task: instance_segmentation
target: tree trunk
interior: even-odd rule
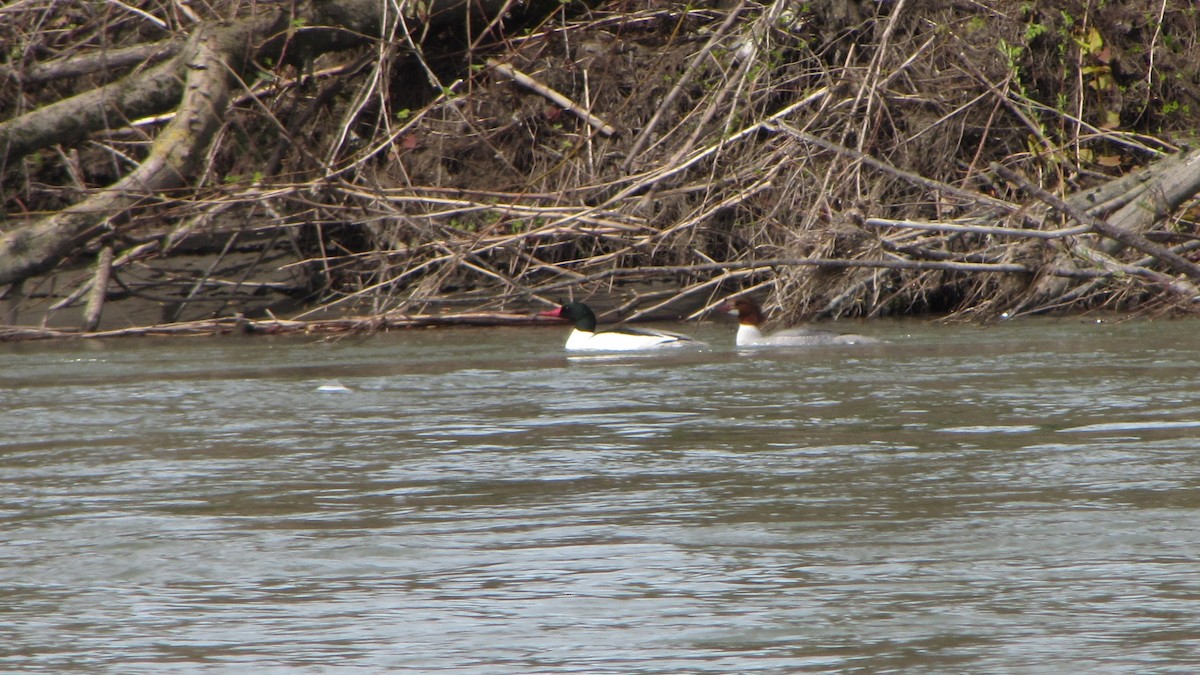
[[[249,21],[230,27],[206,26],[197,31],[178,59],[187,77],[178,113],[172,121],[158,136],[147,158],[131,173],[114,185],[35,224],[5,234],[0,241],[0,284],[11,283],[48,270],[78,245],[118,226],[129,209],[158,192],[185,184],[218,128],[230,94],[231,80],[229,68],[231,46],[262,27],[261,23]]]

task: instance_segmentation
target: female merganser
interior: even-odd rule
[[[738,315],[739,325],[736,337],[736,345],[740,347],[783,347],[840,344],[855,344],[878,343],[877,339],[865,336],[852,334],[840,334],[832,331],[797,328],[783,330],[764,336],[760,328],[765,319],[761,309],[757,303],[747,298],[740,298],[721,305],[718,310]]]
[[[569,336],[565,346],[566,351],[630,351],[682,347],[702,347],[707,345],[686,335],[662,331],[625,328],[620,330],[596,331],[596,317],[587,305],[577,302],[569,302],[555,309],[539,313],[539,315],[566,319],[574,322],[574,328]]]

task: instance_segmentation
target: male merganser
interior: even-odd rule
[[[555,309],[539,313],[539,316],[547,316],[571,320],[575,327],[569,336],[565,346],[566,351],[630,351],[682,347],[703,347],[707,344],[685,335],[665,331],[625,328],[618,330],[596,331],[596,317],[587,305],[577,302],[569,302]]]
[[[764,336],[760,328],[765,319],[761,309],[755,301],[747,298],[740,298],[722,304],[718,310],[738,315],[739,326],[736,336],[736,345],[740,347],[783,347],[840,344],[855,344],[878,343],[877,339],[865,336],[852,334],[840,334],[832,331],[797,328],[783,330]]]

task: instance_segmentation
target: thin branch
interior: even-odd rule
[[[595,129],[602,135],[607,137],[616,134],[616,129],[586,109],[555,90],[507,64],[502,63],[490,58],[487,63],[495,72],[511,80],[521,86],[540,95],[583,120]]]
[[[1042,239],[1055,239],[1084,234],[1092,231],[1091,226],[1087,225],[1051,230],[1035,230],[1031,229],[929,222],[921,222],[906,220],[896,220],[880,218],[868,218],[863,221],[864,224],[879,227],[897,227],[916,230],[963,233],[970,233],[1010,237]]]
[[[82,330],[86,332],[94,331],[99,324],[107,293],[107,289],[113,263],[113,250],[111,246],[105,245],[101,249],[97,259],[96,271],[85,310]]]
[[[608,269],[582,278],[552,283],[533,288],[534,292],[545,293],[567,287],[622,277],[636,276],[649,277],[752,268],[801,267],[819,267],[832,269],[869,268],[920,270],[941,270],[945,271],[1020,274],[1032,274],[1038,271],[1024,265],[1008,263],[981,263],[934,261],[843,259],[829,258],[773,258],[761,260],[749,260],[687,265],[653,266]],[[1050,274],[1072,278],[1092,278],[1105,275],[1105,272],[1090,270],[1057,270],[1049,270]]]

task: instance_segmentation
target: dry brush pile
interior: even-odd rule
[[[80,240],[54,269],[13,282],[7,294],[13,314],[48,325],[70,305],[136,296],[162,307],[159,320],[199,331],[233,324],[282,330],[317,325],[296,320],[337,317],[332,329],[524,314],[562,297],[591,298],[619,318],[703,314],[731,292],[759,292],[793,319],[933,312],[978,317],[1096,308],[1194,312],[1200,278],[1190,200],[1200,187],[1200,161],[1176,136],[1194,129],[1200,113],[1200,17],[1189,2],[1071,3],[1046,10],[1031,3],[853,2],[604,3],[515,16],[508,12],[435,26],[407,8],[380,25],[382,38],[301,58],[261,58],[242,76],[199,169],[178,188],[150,193]],[[195,16],[195,6],[159,1],[136,4],[19,3],[0,10],[7,53],[0,108],[7,121],[168,56],[204,21],[262,10],[259,5],[208,5],[213,16]],[[140,162],[171,116],[115,120],[107,131],[5,162],[2,185],[6,236],[117,181]],[[81,74],[58,70],[101,53],[113,63]],[[309,28],[297,14],[287,30]]]

